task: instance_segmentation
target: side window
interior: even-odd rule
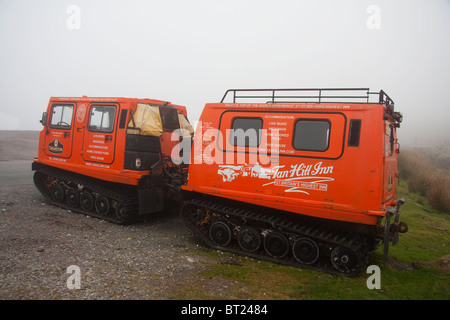
[[[360,138],[361,124],[361,120],[350,120],[350,125],[348,142],[348,146],[353,147],[359,147]]]
[[[72,125],[72,119],[73,115],[74,107],[73,105],[54,105],[52,108],[51,114],[51,118],[49,126],[52,128],[61,129],[70,129]]]
[[[389,156],[391,156],[393,155],[394,145],[394,140],[395,142],[394,135],[394,128],[391,124],[389,127]]]
[[[324,119],[300,119],[295,122],[293,145],[296,150],[312,151],[316,151],[321,152],[326,151],[329,147],[330,132],[331,124],[328,120]]]
[[[109,133],[113,132],[115,119],[116,107],[114,106],[93,106],[91,109],[88,127],[89,131],[102,132]]]
[[[178,116],[178,110],[174,108],[166,107],[160,107],[160,114],[163,127],[164,131],[173,131],[177,129],[180,129],[180,126]]]
[[[260,118],[246,118],[242,117],[233,119],[232,124],[232,131],[230,137],[231,141],[230,142],[233,146],[256,147],[260,145],[263,124],[263,120]]]
[[[124,129],[126,125],[126,122],[128,111],[127,109],[123,109],[121,110],[119,126],[120,129]]]

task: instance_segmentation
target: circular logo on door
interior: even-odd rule
[[[77,109],[76,118],[78,123],[84,122],[86,114],[86,106],[83,104],[81,104]]]

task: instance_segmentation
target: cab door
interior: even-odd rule
[[[73,132],[73,121],[76,105],[75,103],[58,103],[60,102],[51,104],[48,124],[45,137],[44,146],[45,153],[50,157],[62,158],[66,159],[70,158],[72,154]]]
[[[117,115],[120,108],[118,104],[91,104],[88,108],[88,121],[83,144],[83,153],[82,155],[84,160],[95,165],[103,167],[111,164],[114,162],[115,154],[116,130],[115,131]]]

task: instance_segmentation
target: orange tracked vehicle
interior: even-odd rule
[[[368,89],[233,89],[226,92],[221,102],[208,104],[204,108],[195,133],[188,121],[185,107],[158,100],[146,99],[77,97],[51,99],[41,121],[44,127],[40,135],[38,156],[33,163],[35,185],[50,203],[118,223],[130,223],[165,209],[165,204],[181,202],[181,214],[185,224],[210,247],[275,262],[340,274],[355,275],[365,266],[371,253],[383,242],[386,258],[390,242],[398,243],[398,233],[407,232],[407,224],[399,222],[400,208],[405,200],[396,198],[398,145],[396,132],[402,120],[402,115],[394,110],[394,103],[384,91],[372,92]]]
[[[407,232],[407,224],[399,222],[399,212],[404,200],[396,199],[398,142],[396,131],[402,120],[402,115],[394,110],[394,103],[384,91],[373,93],[368,89],[286,89],[254,90],[235,89],[228,90],[220,103],[212,103],[205,106],[196,130],[191,155],[187,184],[182,187],[192,197],[185,201],[182,213],[185,223],[210,247],[258,258],[297,266],[353,275],[366,266],[370,254],[384,241],[386,257],[389,241],[398,242],[398,232]]]
[[[43,114],[41,122],[44,127],[40,134],[38,157],[33,161],[34,181],[36,186],[49,202],[76,211],[118,223],[132,222],[164,209],[165,200],[177,193],[185,175],[181,172],[183,168],[173,165],[171,152],[183,137],[172,140],[174,133],[181,128],[187,129],[183,132],[194,132],[187,119],[186,108],[163,101],[148,99],[114,98],[85,97],[51,97],[47,110]]]

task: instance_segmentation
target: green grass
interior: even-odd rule
[[[204,280],[200,283],[192,283],[185,286],[186,290],[173,297],[177,299],[273,299],[286,300],[291,299],[328,300],[332,299],[349,300],[359,299],[368,300],[390,300],[394,299],[407,300],[450,300],[450,259],[444,264],[439,263],[440,258],[450,254],[450,215],[440,213],[432,209],[424,198],[408,192],[407,186],[402,182],[399,187],[398,194],[406,199],[406,204],[402,207],[401,220],[409,224],[409,232],[400,235],[400,242],[390,249],[389,255],[392,262],[383,266],[382,247],[378,248],[368,262],[381,267],[381,289],[368,289],[366,283],[370,274],[364,272],[353,278],[331,275],[315,271],[299,269],[212,250],[204,250],[200,253],[208,256],[219,263],[208,266],[203,273]],[[217,294],[217,290],[205,290],[205,283],[212,283],[216,286],[224,286],[226,294]]]

